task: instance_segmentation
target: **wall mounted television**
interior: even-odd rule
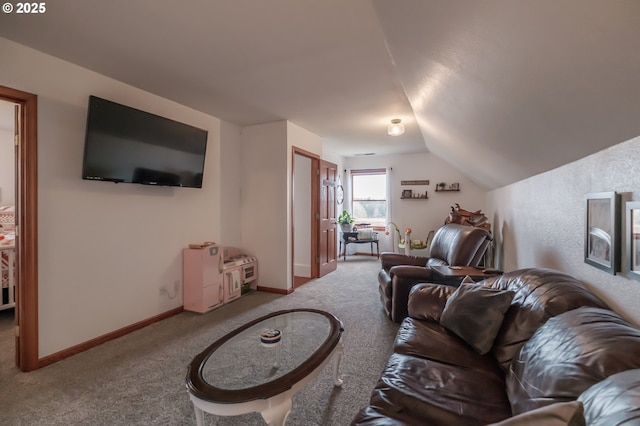
[[[88,180],[144,184],[149,185],[201,188],[203,175],[208,131],[94,96],[89,96],[83,164],[82,178]]]

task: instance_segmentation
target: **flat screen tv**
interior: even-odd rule
[[[88,180],[145,184],[150,185],[201,188],[203,175],[208,131],[94,96],[90,96],[89,101],[84,152],[82,178]]]

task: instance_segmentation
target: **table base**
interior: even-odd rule
[[[301,389],[321,372],[326,365],[333,359],[334,360],[333,373],[334,386],[339,387],[343,385],[343,380],[339,378],[339,364],[344,350],[341,338],[332,352],[318,367],[302,380],[294,384],[291,389],[267,399],[262,399],[241,403],[223,404],[206,401],[199,398],[190,393],[189,395],[194,407],[197,424],[199,426],[204,426],[204,413],[226,416],[231,416],[245,414],[253,412],[259,412],[267,424],[271,426],[284,426],[292,408],[292,401],[293,395]]]

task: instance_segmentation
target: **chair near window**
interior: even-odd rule
[[[408,315],[407,306],[409,293],[415,284],[427,282],[433,282],[431,267],[451,265],[460,266],[478,266],[488,246],[493,239],[491,233],[485,229],[457,224],[447,224],[437,230],[431,243],[429,257],[415,256],[386,252],[380,255],[382,267],[378,274],[379,288],[381,300],[386,313],[395,322],[400,322]]]

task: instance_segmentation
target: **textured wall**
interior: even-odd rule
[[[613,276],[584,263],[585,193],[616,191],[623,194],[623,200],[640,200],[640,136],[567,165],[499,189],[489,192],[487,196],[487,214],[492,222],[497,244],[496,251],[496,265],[508,270],[537,266],[552,268],[566,272],[580,279],[614,309],[636,324],[640,324],[640,282],[626,278],[623,272]],[[624,221],[625,205],[621,204],[622,241],[624,245],[625,226]],[[622,269],[626,268],[623,249]]]

